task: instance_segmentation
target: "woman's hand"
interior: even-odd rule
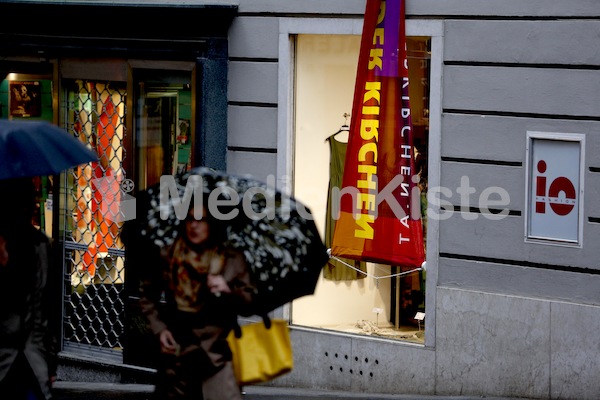
[[[221,293],[230,293],[231,290],[228,284],[223,275],[217,275],[209,274],[207,278],[207,285],[211,292],[218,296]]]
[[[179,344],[175,340],[170,330],[166,329],[161,331],[159,335],[159,340],[162,352],[166,354],[173,354],[178,355],[180,348]]]

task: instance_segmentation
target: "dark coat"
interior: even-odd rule
[[[31,226],[26,228],[18,235],[5,233],[9,258],[7,265],[0,265],[0,385],[13,385],[17,382],[6,382],[13,379],[9,373],[12,367],[23,361],[22,366],[29,364],[36,378],[31,381],[37,383],[41,392],[45,399],[52,399],[50,377],[55,376],[56,368],[57,338],[52,324],[57,323],[56,315],[51,316],[57,303],[56,290],[60,289],[49,276],[58,275],[51,268],[51,245],[49,239],[41,232]],[[18,371],[17,376],[23,372]],[[17,373],[13,369],[12,374]]]
[[[252,303],[255,291],[248,266],[242,253],[231,250],[223,250],[224,264],[222,273],[232,291],[216,297],[205,288],[206,276],[201,274],[191,278],[200,282],[196,305],[200,306],[196,312],[184,311],[178,309],[175,293],[177,274],[172,268],[172,248],[164,248],[160,260],[146,266],[146,273],[142,279],[140,305],[148,321],[150,330],[157,335],[163,330],[168,328],[182,348],[177,356],[160,356],[158,370],[157,393],[164,398],[168,398],[181,387],[190,387],[188,394],[201,391],[202,383],[214,376],[225,380],[215,386],[222,387],[234,385],[237,390],[232,370],[225,379],[220,372],[230,362],[232,357],[226,338],[228,334],[237,322],[237,315],[250,315],[249,307]]]

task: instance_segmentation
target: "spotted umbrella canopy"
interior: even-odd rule
[[[233,175],[200,166],[178,177],[163,179],[161,183],[148,189],[144,195],[146,205],[142,211],[145,218],[140,228],[140,235],[160,247],[172,244],[178,233],[178,227],[185,218],[191,201],[199,201],[198,196],[208,196],[208,208],[219,198],[221,206],[209,212],[226,223],[226,244],[242,251],[251,269],[258,288],[256,314],[264,314],[301,296],[313,294],[319,275],[329,256],[312,217],[311,211],[298,201],[252,177]]]

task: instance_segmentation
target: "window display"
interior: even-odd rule
[[[343,128],[349,121],[348,115],[352,107],[360,42],[360,36],[342,35],[298,35],[296,45],[294,184],[294,196],[310,207],[327,245],[331,244],[329,236],[331,227],[336,222],[332,219],[331,188],[339,178],[339,171],[348,134]],[[294,301],[291,307],[292,324],[352,333],[384,337],[420,343],[424,342],[425,285],[426,271],[399,266],[332,258],[319,281],[315,295]],[[426,212],[429,87],[429,37],[412,37],[407,39],[409,72],[409,90],[414,137],[413,152],[418,181],[422,214]],[[426,237],[426,218],[422,218],[423,236]]]

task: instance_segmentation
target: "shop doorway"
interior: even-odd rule
[[[194,101],[196,94],[192,84],[193,71],[136,70],[134,74],[134,93],[136,114],[134,120],[135,139],[133,143],[133,150],[135,155],[134,174],[136,192],[158,184],[161,176],[183,173],[191,168],[193,162],[194,130]],[[159,353],[153,350],[156,343],[154,336],[149,330],[139,307],[139,283],[143,276],[145,268],[151,268],[150,263],[155,262],[148,254],[148,249],[141,249],[129,253],[127,259],[127,274],[129,283],[126,294],[126,322],[127,338],[123,356],[123,363],[148,367],[155,367],[154,355]]]
[[[147,348],[139,345],[151,345],[148,333],[137,309],[140,265],[128,262],[121,235],[125,221],[138,217],[135,210],[135,194],[158,182],[161,175],[170,175],[190,169],[192,160],[192,71],[136,69],[129,67],[132,79],[126,82],[78,78],[64,78],[61,83],[64,124],[70,132],[97,152],[99,160],[67,171],[61,178],[61,229],[65,279],[64,296],[63,350],[80,354],[88,352],[96,357],[122,362],[125,348],[129,354],[148,355]],[[127,356],[134,365],[150,364],[136,356]]]
[[[136,177],[135,184],[140,191],[158,183],[161,175],[172,175],[190,170],[192,161],[192,89],[190,72],[184,72],[147,70],[135,71],[136,82],[135,86],[136,111],[135,120],[135,133]]]

